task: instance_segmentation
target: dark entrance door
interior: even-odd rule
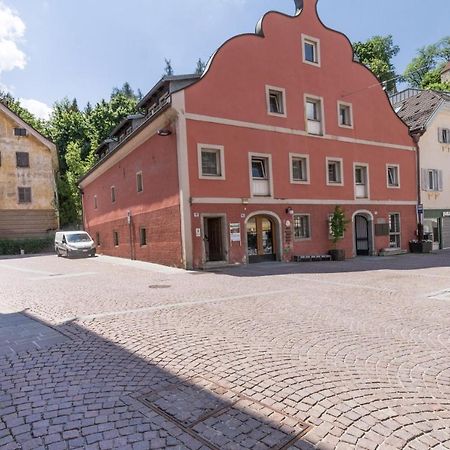
[[[272,261],[276,260],[275,240],[274,233],[274,226],[272,220],[264,216],[257,216],[250,219],[247,223],[247,241],[249,262],[254,263],[266,261]]]
[[[206,261],[224,261],[223,252],[223,245],[222,222],[222,217],[215,217],[213,218],[205,218],[205,237],[204,235],[205,241]]]
[[[370,250],[369,241],[369,223],[368,219],[364,216],[360,215],[355,215],[355,228],[356,250],[356,255],[369,255],[369,248]]]

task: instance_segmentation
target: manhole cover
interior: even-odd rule
[[[233,391],[201,377],[196,377],[186,382],[173,381],[164,383],[138,399],[145,405],[173,422],[182,429],[209,448],[215,450],[235,450],[239,448],[258,448],[270,450],[281,450],[287,448],[299,440],[304,433],[309,429],[308,425],[260,403],[245,397]]]
[[[231,407],[204,420],[193,428],[198,434],[222,450],[233,450],[237,448],[255,448],[280,449],[296,440],[306,430],[306,426],[263,405],[247,400],[240,400]]]
[[[149,285],[149,288],[152,289],[166,289],[171,287],[171,285]]]

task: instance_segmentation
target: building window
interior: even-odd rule
[[[303,62],[311,65],[320,66],[320,41],[312,37],[302,35],[303,55]]]
[[[400,233],[401,235],[400,228],[400,214],[396,213],[393,213],[389,214],[389,229],[390,247],[393,248],[400,248],[401,246]]]
[[[307,155],[301,155],[291,154],[290,157],[291,165],[290,163],[291,177],[291,183],[305,183],[309,182],[309,159]]]
[[[19,167],[29,167],[29,153],[27,152],[16,152],[16,166]]]
[[[257,156],[251,156],[251,167],[252,189],[252,196],[270,196],[271,194],[270,178],[269,167],[269,160],[267,157]]]
[[[94,202],[94,209],[97,209],[98,208],[98,204],[97,197],[95,194],[93,198]]]
[[[438,136],[439,142],[449,144],[450,142],[450,129],[443,128],[439,128],[438,131]]]
[[[366,165],[355,165],[354,168],[355,192],[355,198],[368,198],[369,194],[368,189],[368,169]]]
[[[310,216],[306,214],[294,214],[294,238],[297,240],[310,239],[311,235],[310,228]]]
[[[139,193],[143,191],[143,181],[142,172],[138,172],[137,174],[136,172],[136,188],[138,193]]]
[[[388,165],[387,168],[387,183],[389,188],[396,188],[400,187],[399,169],[399,165]]]
[[[113,185],[111,188],[111,202],[114,203],[116,202],[116,195],[115,188]]]
[[[332,185],[343,185],[342,164],[342,159],[327,159],[327,184]]]
[[[320,99],[316,98],[312,98],[306,97],[306,109],[307,129],[308,134],[323,135],[322,116],[322,103]]]
[[[113,231],[113,237],[114,245],[115,247],[119,246],[119,233],[117,231]]]
[[[145,228],[140,228],[140,246],[146,246],[147,244],[147,229]]]
[[[21,128],[17,127],[18,128],[14,128],[14,135],[17,136],[24,137],[22,136],[27,136],[27,133],[25,128]]]
[[[286,116],[285,97],[285,90],[281,88],[272,87],[270,86],[266,86],[267,105],[269,114],[279,116]]]
[[[100,233],[98,232],[96,232],[96,240],[97,246],[100,246],[101,244],[100,237]]]
[[[443,174],[442,170],[430,169],[422,169],[422,182],[423,190],[428,191],[435,191],[435,192],[443,190]]]
[[[31,188],[29,187],[19,187],[18,190],[18,202],[21,203],[31,203],[32,199],[31,198]]]
[[[199,169],[199,177],[205,179],[225,179],[224,160],[224,150],[223,146],[199,145],[198,147]]]
[[[353,123],[352,106],[351,104],[340,102],[338,102],[338,116],[339,126],[342,127],[351,128],[353,127]]]

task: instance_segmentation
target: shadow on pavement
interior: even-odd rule
[[[292,274],[322,274],[372,271],[381,270],[393,270],[397,271],[436,268],[441,267],[450,267],[450,250],[443,250],[441,251],[428,254],[407,254],[394,256],[374,257],[358,257],[340,262],[329,261],[315,262],[284,263],[278,262],[267,262],[256,264],[251,264],[244,266],[231,266],[209,271],[236,277],[251,277],[281,275]]]
[[[54,449],[75,448],[85,449],[102,448],[139,449],[143,448],[236,450],[241,449],[306,449],[315,447],[300,438],[308,431],[308,425],[261,402],[253,400],[197,373],[188,370],[173,372],[155,364],[150,356],[138,355],[121,346],[119,334],[117,343],[107,340],[74,322],[55,327],[49,325],[26,312],[0,315],[0,383],[2,390],[0,397],[0,445],[1,449],[38,448]]]

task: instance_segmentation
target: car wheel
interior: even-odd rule
[[[56,248],[56,254],[59,258],[60,257],[62,256],[60,252],[59,248]]]

